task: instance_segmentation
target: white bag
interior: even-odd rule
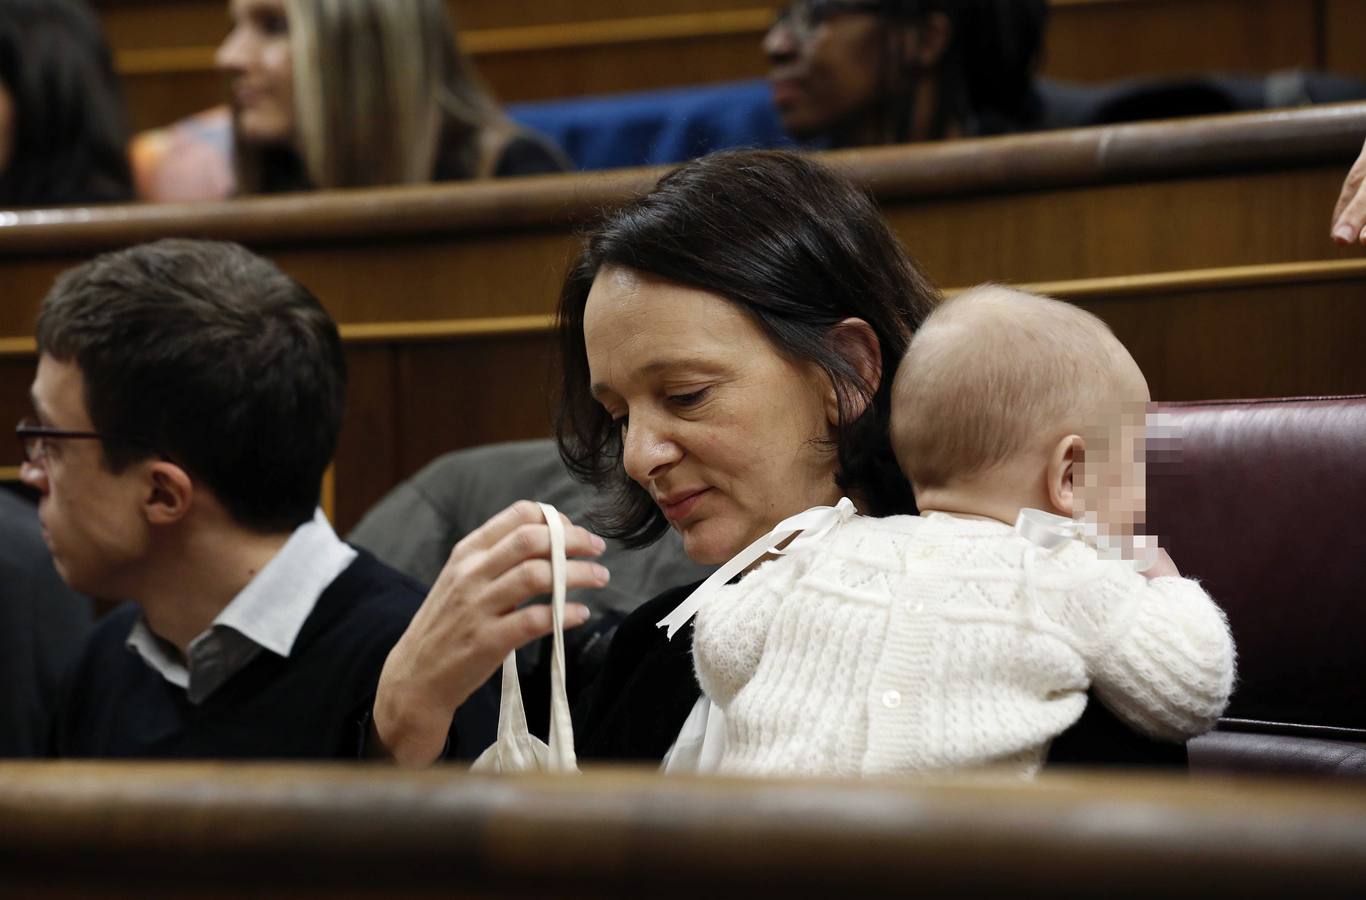
[[[472,765],[471,771],[492,772],[544,772],[577,773],[571,717],[566,697],[563,626],[567,565],[563,524],[555,507],[545,503],[539,503],[551,536],[553,647],[552,651],[549,740],[548,745],[529,733],[519,683],[515,650],[508,655],[503,664],[499,723],[496,742],[484,751]]]

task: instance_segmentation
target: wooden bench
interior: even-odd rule
[[[1343,173],[1366,133],[1366,105],[911,147],[829,154],[829,162],[870,187],[905,242],[940,284],[959,287],[989,279],[1031,284],[1086,305],[1111,323],[1148,373],[1155,398],[1173,400],[1360,391],[1366,383],[1359,343],[1366,308],[1358,300],[1366,273],[1358,253],[1336,249],[1327,241],[1327,217]],[[627,171],[595,176],[558,176],[483,184],[280,197],[203,206],[130,207],[0,214],[0,422],[25,414],[33,363],[31,336],[37,306],[57,272],[102,250],[172,235],[236,239],[264,253],[314,290],[341,323],[352,372],[349,414],[336,465],[336,514],[344,529],[391,486],[443,451],[486,442],[547,434],[554,363],[549,321],[576,230],[604,209],[649,188],[658,172]],[[17,464],[17,449],[0,446],[0,466]]]
[[[896,781],[761,781],[664,777],[645,769],[591,769],[581,776],[477,777],[451,767],[419,772],[353,765],[11,763],[0,765],[0,888],[11,896],[156,898],[513,897],[675,898],[980,896],[1129,897],[1285,896],[1360,897],[1366,890],[1366,790],[1358,785],[1101,774],[1046,775],[1031,784],[1001,775]]]
[[[656,0],[646,6],[626,0],[496,2],[492,0],[454,0],[451,4],[464,46],[502,102],[639,90],[761,77],[767,68],[759,44],[781,3],[770,0]],[[1210,71],[1265,72],[1304,66],[1366,76],[1366,39],[1358,25],[1366,11],[1364,0],[1053,0],[1045,75],[1083,81]],[[125,83],[135,130],[158,127],[223,101],[222,79],[213,70],[213,50],[224,34],[226,0],[95,0]]]

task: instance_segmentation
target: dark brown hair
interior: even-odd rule
[[[835,437],[840,487],[860,494],[874,515],[914,511],[913,496],[893,457],[888,435],[889,400],[893,373],[916,327],[938,299],[937,291],[910,260],[866,194],[821,165],[794,153],[741,151],[717,154],[691,162],[665,176],[652,191],[609,216],[589,237],[562,286],[558,323],[564,380],[557,421],[560,453],[575,476],[607,491],[607,502],[594,521],[604,534],[641,547],[665,533],[668,524],[647,492],[625,475],[620,434],[590,392],[583,323],[586,301],[596,274],[605,266],[628,268],[726,298],[750,315],[779,351],[791,359],[816,363],[828,374],[842,398],[871,398],[860,415],[839,423]],[[879,385],[864,385],[851,362],[831,346],[832,328],[849,316],[866,320],[880,340],[883,376]]]
[[[128,137],[121,91],[97,18],[85,4],[74,0],[0,0],[0,86],[11,94],[14,107],[13,155],[0,173],[0,208],[132,201],[132,175],[126,151]]]
[[[310,519],[319,500],[322,476],[334,452],[343,412],[346,371],[337,326],[312,294],[273,265],[236,244],[203,241],[165,240],[103,255],[61,275],[43,303],[37,329],[38,352],[79,365],[84,380],[86,409],[97,431],[121,438],[104,442],[105,461],[113,471],[154,454],[165,455],[207,485],[240,524],[265,532],[287,531]]]
[[[1042,102],[1034,84],[1044,51],[1049,6],[1045,0],[880,0],[870,9],[890,23],[916,25],[932,14],[941,13],[949,19],[950,35],[943,56],[930,73],[905,58],[906,46],[894,29],[887,29],[888,40],[878,61],[881,86],[877,109],[884,144],[910,141],[919,80],[932,74],[937,81],[936,101],[926,137],[933,140],[943,139],[951,128],[958,127],[972,134],[993,134],[1032,128],[1042,115]]]

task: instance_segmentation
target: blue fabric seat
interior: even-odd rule
[[[721,149],[793,147],[795,143],[784,132],[771,102],[768,85],[763,79],[644,92],[517,104],[507,107],[512,119],[545,135],[566,151],[577,168],[588,170],[675,163]]]

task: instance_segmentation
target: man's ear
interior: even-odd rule
[[[1083,438],[1075,433],[1061,438],[1050,453],[1047,471],[1047,486],[1048,499],[1054,513],[1068,517],[1073,517],[1076,511],[1076,496],[1074,479],[1081,474],[1078,470],[1084,459],[1085,447]]]
[[[164,460],[148,463],[148,492],[143,506],[148,523],[154,525],[169,525],[183,520],[193,506],[195,490],[193,481],[186,471],[174,463]]]
[[[851,317],[839,322],[830,330],[831,350],[845,359],[854,372],[858,382],[844,399],[844,422],[852,421],[862,414],[878,390],[883,375],[880,342],[872,327],[863,319]],[[840,423],[840,393],[833,383],[827,383],[825,401],[827,420],[832,427]]]

